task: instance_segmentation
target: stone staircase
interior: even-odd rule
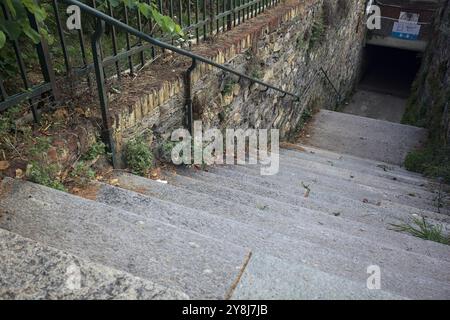
[[[447,197],[440,200],[445,205],[438,210],[436,203],[439,186],[433,181],[405,170],[398,165],[405,151],[413,147],[427,133],[420,129],[369,119],[325,111],[321,111],[316,118],[309,139],[301,145],[286,145],[280,152],[280,172],[274,176],[261,176],[258,166],[214,166],[205,171],[180,167],[175,171],[164,171],[164,181],[156,181],[121,172],[115,173],[116,185],[97,183],[89,200],[31,183],[7,178],[1,182],[0,213],[0,298],[36,298],[225,299],[450,299],[450,247],[391,230],[391,224],[410,221],[414,215],[425,216],[429,222],[442,225],[446,232],[450,232],[450,210]],[[367,290],[368,266],[379,265],[381,272],[381,290]],[[78,288],[70,285],[74,270],[82,274]],[[349,133],[347,140],[339,123],[345,125]],[[331,143],[336,137],[341,142]]]

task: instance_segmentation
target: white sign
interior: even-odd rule
[[[394,24],[392,32],[392,36],[397,38],[409,40],[417,40],[422,26],[418,24],[419,20],[419,13],[401,12],[398,22],[394,22]]]

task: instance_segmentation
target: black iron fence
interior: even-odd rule
[[[48,16],[45,22],[50,37],[44,38],[36,45],[25,37],[12,41],[7,41],[4,47],[0,49],[0,112],[19,104],[28,103],[37,122],[39,114],[39,108],[60,102],[61,93],[66,93],[65,87],[80,83],[89,88],[94,84],[92,76],[94,69],[94,53],[90,45],[90,39],[95,30],[95,17],[88,15],[82,16],[80,29],[68,30],[65,25],[69,15],[66,11],[68,4],[62,0],[34,0],[46,10]],[[276,5],[281,0],[144,0],[148,3],[154,3],[162,14],[168,16],[181,27],[184,37],[176,39],[163,32],[154,19],[145,17],[136,9],[131,9],[122,2],[118,1],[119,5],[112,6],[110,0],[83,0],[82,2],[152,37],[180,46],[184,46],[209,39],[216,34],[230,29]],[[100,52],[106,79],[113,77],[120,78],[125,73],[132,74],[145,65],[154,61],[161,54],[162,48],[148,43],[144,43],[142,39],[112,25],[108,25],[100,45]],[[5,3],[1,1],[0,20],[6,23],[15,20]],[[30,27],[36,31],[40,28],[33,14],[28,14]]]

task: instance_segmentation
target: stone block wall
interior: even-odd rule
[[[296,133],[301,116],[306,108],[335,108],[337,96],[319,73],[319,68],[323,67],[344,98],[351,93],[359,75],[365,29],[364,18],[365,0],[287,0],[276,7],[223,34],[213,37],[206,43],[193,47],[194,52],[288,91],[302,96],[301,100],[297,102],[290,96],[284,97],[279,93],[241,79],[210,66],[200,63],[193,73],[193,99],[194,119],[203,121],[204,129],[214,127],[222,129],[227,128],[279,128],[281,139],[287,139]],[[148,137],[155,146],[169,138],[173,130],[184,126],[185,109],[184,104],[185,91],[183,77],[184,72],[190,65],[189,59],[169,54],[163,58],[164,63],[155,63],[128,87],[134,94],[121,97],[112,102],[114,135],[117,150],[122,150],[127,139],[147,133]]]

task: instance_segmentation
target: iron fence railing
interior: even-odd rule
[[[49,44],[45,38],[37,45],[24,38],[8,42],[2,50],[6,59],[0,62],[0,112],[12,106],[28,101],[36,121],[38,120],[38,107],[48,103],[58,102],[59,94],[65,86],[82,83],[87,87],[91,87],[94,68],[94,54],[87,40],[95,30],[95,19],[91,16],[83,17],[81,28],[70,31],[65,28],[67,16],[66,9],[68,4],[62,0],[34,0],[45,8],[48,14],[46,23],[54,42]],[[170,17],[181,26],[190,44],[205,40],[217,33],[228,30],[278,4],[282,0],[156,0],[156,5],[161,13]],[[129,33],[110,25],[102,38],[100,50],[104,63],[106,80],[112,77],[120,78],[124,73],[132,73],[155,60],[162,52],[160,47],[147,43]],[[107,15],[135,28],[139,31],[173,44],[175,40],[162,33],[156,26],[156,22],[141,15],[138,10],[133,10],[124,5],[112,7],[107,0],[84,0],[80,2],[101,10]],[[6,21],[14,20],[3,1],[0,4],[0,17]],[[38,27],[34,16],[29,14],[30,26],[37,31]]]

